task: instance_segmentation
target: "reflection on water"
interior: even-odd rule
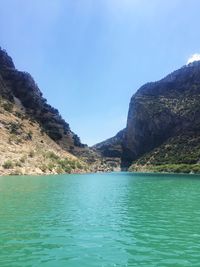
[[[199,250],[200,226],[200,177],[181,175],[159,175],[119,173],[105,174],[70,175],[35,177],[0,177],[0,267],[7,267],[42,266],[46,267],[79,266],[103,266],[107,267],[112,266],[171,266],[176,267],[181,266],[199,266],[200,258]]]

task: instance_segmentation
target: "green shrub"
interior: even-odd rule
[[[54,153],[55,152],[49,151],[46,153],[46,157],[53,160],[58,160],[59,158],[59,156]]]
[[[151,170],[157,172],[162,172],[179,173],[189,173],[193,172],[196,173],[200,173],[200,165],[198,164],[167,164],[165,165],[155,166],[151,166]]]
[[[47,166],[47,168],[50,172],[51,171],[54,169],[55,165],[53,163],[49,163]]]
[[[11,112],[13,111],[13,104],[10,102],[4,102],[3,105],[3,107],[6,111]]]
[[[16,135],[21,134],[22,125],[18,123],[12,122],[10,122],[9,126],[9,130],[11,134],[15,134]]]
[[[64,172],[64,171],[61,166],[57,166],[56,168],[56,172],[59,174],[65,173]]]
[[[70,166],[66,165],[64,168],[64,171],[67,173],[71,173],[72,170]]]
[[[57,163],[59,167],[63,169],[63,171],[67,173],[71,173],[72,169],[73,169],[70,165],[70,161],[67,159],[60,159],[62,160],[58,160]]]
[[[13,162],[9,160],[8,160],[6,161],[5,161],[3,165],[2,165],[4,169],[12,169],[14,166]]]
[[[79,162],[78,161],[76,165],[78,169],[83,169],[85,167]]]
[[[17,111],[16,110],[15,114],[17,117],[22,119],[23,118],[23,114]]]

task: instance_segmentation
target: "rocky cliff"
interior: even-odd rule
[[[6,51],[0,48],[0,133],[1,137],[0,152],[0,174],[29,174],[79,172],[92,171],[110,171],[119,168],[119,159],[111,159],[102,157],[99,152],[81,143],[80,139],[70,128],[68,123],[62,118],[57,109],[48,104],[34,80],[29,73],[17,70],[13,62],[12,58],[8,55]]]
[[[46,99],[44,99],[40,90],[30,74],[23,72],[17,70],[10,56],[4,50],[0,49],[0,133],[1,137],[0,152],[0,174],[30,174],[53,173],[80,172],[89,170],[88,165],[76,157],[72,155],[77,153],[82,150],[87,149],[80,141],[79,137],[71,131],[69,126],[60,115],[58,111],[47,103]]]
[[[85,147],[81,143],[79,137],[70,130],[69,124],[64,121],[57,110],[48,104],[46,99],[43,97],[41,92],[37,85],[29,73],[19,71],[16,69],[12,60],[4,50],[0,50],[0,83],[5,85],[0,87],[0,95],[14,103],[19,102],[25,110],[27,115],[33,120],[39,123],[44,132],[64,149],[73,153],[76,148]]]
[[[172,73],[160,81],[149,83],[141,87],[131,99],[128,114],[127,125],[123,133],[102,143],[95,146],[104,156],[108,151],[112,151],[120,147],[120,155],[122,167],[129,167],[133,162],[136,166],[140,165],[145,166],[149,165],[182,164],[198,164],[200,157],[200,148],[199,144],[200,136],[200,62],[194,62]],[[117,154],[114,152],[113,157]]]

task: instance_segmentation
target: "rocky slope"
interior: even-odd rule
[[[125,129],[123,130],[122,130],[115,136],[104,141],[93,146],[93,148],[100,152],[105,156],[103,157],[120,158],[122,155],[122,142],[124,138]]]
[[[27,115],[35,122],[39,123],[44,132],[52,139],[56,142],[64,149],[68,151],[73,152],[76,148],[85,147],[81,143],[79,137],[70,130],[69,124],[64,121],[57,110],[48,104],[46,99],[43,97],[41,92],[31,75],[25,72],[18,71],[15,67],[12,60],[4,50],[0,50],[0,84],[2,85],[0,89],[0,95],[14,103],[19,102],[26,112]]]
[[[128,114],[127,125],[123,133],[102,143],[94,147],[104,155],[109,151],[115,158],[115,150],[118,149],[122,167],[128,167],[134,163],[130,170],[143,170],[176,171],[181,172],[181,163],[187,172],[192,171],[197,172],[199,167],[200,151],[199,140],[200,142],[200,62],[194,62],[172,73],[163,79],[157,82],[149,83],[141,87],[131,99]],[[176,168],[176,164],[180,164],[178,170]],[[163,168],[152,168],[158,166]]]
[[[0,174],[14,174],[71,173],[106,171],[111,171],[119,168],[119,159],[115,160],[102,157],[99,152],[81,143],[80,138],[70,129],[69,125],[60,115],[58,110],[49,105],[35,82],[29,73],[23,72],[16,69],[12,59],[5,50],[0,49],[0,133],[1,137],[0,152]]]
[[[87,163],[73,155],[85,149],[85,145],[81,144],[79,137],[71,131],[69,125],[62,118],[57,110],[49,105],[31,76],[27,73],[19,71],[15,68],[14,64],[11,58],[4,50],[0,49],[0,133],[1,137],[0,152],[0,174],[28,174],[85,172],[90,169]]]
[[[41,129],[40,124],[30,118],[20,107],[20,106],[8,101],[0,96],[0,133],[1,137],[0,150],[0,175],[15,174],[45,174],[87,172],[89,169],[88,165],[71,154],[64,150]]]

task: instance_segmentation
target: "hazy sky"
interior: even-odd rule
[[[200,18],[199,14],[200,0],[0,0],[0,24],[1,28],[0,45],[7,50],[14,60],[15,64],[18,69],[30,72],[36,81],[48,102],[59,110],[64,119],[69,123],[72,130],[80,136],[82,142],[91,145],[114,135],[125,126],[130,98],[137,89],[146,82],[157,80],[185,64],[190,56],[200,52]]]

